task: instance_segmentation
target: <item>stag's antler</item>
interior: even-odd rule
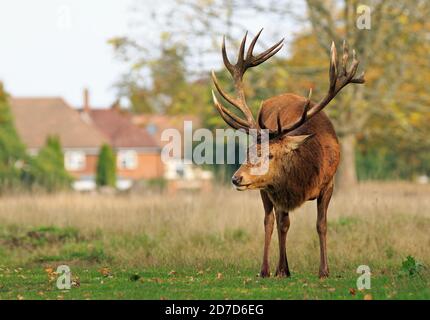
[[[361,84],[365,82],[364,75],[364,71],[358,78],[354,78],[358,68],[359,62],[356,58],[355,50],[353,50],[353,60],[351,65],[348,70],[347,65],[349,58],[349,51],[345,40],[343,43],[342,68],[341,72],[339,74],[338,65],[338,60],[336,47],[334,42],[332,42],[331,49],[331,54],[329,74],[330,85],[329,86],[329,90],[325,97],[318,103],[309,108],[311,101],[312,89],[310,89],[307,101],[306,102],[301,117],[291,124],[285,127],[282,126],[280,118],[280,113],[278,113],[277,120],[277,129],[273,130],[269,129],[269,137],[272,138],[283,135],[299,127],[323,109],[337,94],[345,86],[350,83],[357,83]],[[260,128],[267,129],[264,124],[259,113],[258,120]]]
[[[245,58],[245,48],[247,32],[242,40],[239,51],[237,62],[235,65],[231,64],[227,56],[225,45],[225,37],[223,38],[222,51],[223,60],[226,67],[233,78],[235,87],[238,97],[234,98],[222,90],[215,75],[214,71],[212,71],[212,78],[216,88],[220,95],[231,104],[241,111],[245,117],[244,120],[220,104],[213,91],[212,91],[214,103],[221,116],[226,122],[228,124],[235,129],[244,129],[247,133],[251,129],[257,129],[257,125],[251,111],[246,102],[242,79],[245,72],[249,68],[257,66],[267,60],[278,52],[282,47],[284,38],[268,49],[256,56],[253,55],[253,50],[258,39],[263,29],[261,29],[253,39],[248,49]]]
[[[336,47],[334,42],[332,42],[331,49],[331,57],[329,73],[330,84],[328,93],[326,95],[322,100],[311,108],[307,113],[307,118],[310,118],[316,114],[324,108],[337,94],[343,87],[350,83],[356,83],[361,84],[365,82],[364,75],[363,71],[358,78],[354,78],[358,68],[359,62],[356,58],[356,53],[353,49],[353,60],[348,70],[347,66],[349,55],[349,51],[345,40],[343,43],[342,68],[339,73],[338,66],[338,60]]]
[[[294,122],[284,127],[281,122],[281,114],[282,113],[278,112],[277,117],[277,127],[275,130],[269,129],[265,126],[264,122],[262,121],[261,112],[259,112],[258,116],[258,120],[259,128],[269,130],[269,139],[271,139],[285,134],[299,127],[303,124],[308,120],[308,113],[311,102],[312,90],[311,88],[309,91],[308,97],[305,103],[304,109],[302,115]]]
[[[225,46],[225,37],[223,38],[222,49],[223,62],[233,78],[235,87],[238,97],[235,99],[222,90],[215,75],[214,71],[212,71],[212,77],[214,84],[221,96],[243,113],[245,119],[242,118],[230,111],[219,102],[214,92],[212,92],[214,103],[221,116],[229,125],[235,129],[244,129],[248,134],[250,129],[267,129],[262,120],[260,111],[257,126],[251,111],[246,102],[242,79],[244,74],[248,68],[257,66],[267,60],[278,52],[282,47],[284,38],[270,48],[256,56],[253,56],[253,49],[263,29],[261,29],[253,39],[249,47],[245,59],[245,47],[247,32],[242,40],[239,51],[237,63],[234,65],[230,63],[227,56]],[[341,69],[339,73],[338,59],[336,47],[334,42],[332,42],[329,75],[329,91],[321,101],[311,107],[311,103],[312,89],[310,89],[309,94],[304,106],[302,115],[295,121],[285,126],[281,122],[281,112],[277,116],[277,127],[275,130],[269,129],[269,136],[271,139],[285,134],[299,127],[323,109],[337,94],[344,87],[350,83],[364,83],[364,71],[358,78],[354,78],[358,68],[359,62],[356,58],[355,50],[353,50],[353,59],[350,67],[347,68],[349,57],[349,50],[344,40]]]

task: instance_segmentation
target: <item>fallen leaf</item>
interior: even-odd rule
[[[79,277],[75,277],[73,278],[71,283],[72,287],[80,287],[80,279]]]
[[[357,291],[353,288],[351,288],[350,287],[349,292],[352,296],[355,296],[356,292]]]
[[[50,267],[46,267],[48,268],[45,268],[45,271],[48,275],[54,273],[54,269]]]
[[[20,300],[24,300],[24,297],[21,295],[17,295],[17,299]]]
[[[169,273],[170,276],[175,275],[178,273],[174,270],[171,270]]]
[[[368,294],[364,295],[364,300],[373,300],[373,298],[371,294]]]
[[[111,272],[109,268],[105,267],[103,268],[102,268],[98,271],[105,277],[111,276]]]
[[[336,290],[336,289],[332,287],[327,289],[329,292],[335,292]]]
[[[164,281],[162,279],[158,278],[153,278],[152,281],[156,283],[161,283]]]
[[[217,278],[219,280],[223,278],[223,274],[221,273],[217,273],[216,279]]]

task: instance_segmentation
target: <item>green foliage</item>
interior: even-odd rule
[[[0,82],[0,184],[2,189],[14,187],[20,184],[21,173],[21,169],[27,157],[25,153],[25,148],[19,138],[13,123],[13,118],[8,101],[8,96],[4,89],[2,84]]]
[[[97,186],[106,186],[115,187],[116,183],[116,161],[115,156],[112,149],[109,145],[105,144],[100,149],[97,165],[96,180]]]
[[[424,265],[420,262],[416,261],[414,257],[409,255],[406,258],[402,263],[401,269],[400,271],[400,275],[413,277],[414,276],[418,275],[423,271],[424,267]]]
[[[348,86],[325,110],[329,115],[339,136],[353,135],[359,139],[364,135],[368,138],[358,142],[356,168],[359,179],[410,179],[419,174],[430,174],[429,130],[428,93],[426,84],[430,76],[427,67],[429,44],[426,40],[428,25],[425,20],[430,8],[425,0],[416,5],[412,1],[384,2],[374,8],[373,14],[387,18],[371,32],[364,32],[354,27],[356,18],[352,11],[352,3],[332,1],[306,1],[307,16],[301,21],[310,25],[293,39],[286,59],[280,54],[246,74],[244,84],[248,103],[256,115],[261,100],[287,91],[306,96],[309,88],[313,88],[313,98],[316,102],[325,95],[328,83],[329,45],[333,39],[339,48],[344,37],[357,52],[360,62],[360,69],[366,70],[366,86]],[[214,1],[179,1],[177,5],[142,19],[145,31],[152,28],[160,34],[159,46],[137,39],[120,37],[110,41],[116,52],[130,67],[122,86],[123,94],[129,97],[134,111],[138,113],[162,112],[172,115],[184,113],[200,115],[204,126],[211,129],[227,127],[212,105],[210,90],[212,86],[207,67],[213,68],[214,64],[221,65],[220,40],[225,33],[231,58],[238,47],[243,25],[230,23],[233,16],[262,14],[267,19],[283,24],[287,15],[291,14],[287,1],[267,4],[249,1]],[[234,95],[234,86],[228,73],[223,66],[216,72],[222,88]],[[256,49],[256,53],[282,35],[265,33]],[[231,171],[235,166],[213,166],[217,177],[230,177],[225,172],[225,167]],[[193,18],[194,24],[183,24],[178,17]],[[193,41],[184,41],[183,34],[188,34]]]
[[[71,299],[75,300],[136,299],[189,299],[199,300],[216,299],[222,300],[229,299],[287,299],[300,300],[304,299],[325,300],[360,300],[371,298],[375,300],[399,300],[410,299],[429,300],[430,292],[425,283],[417,277],[404,281],[394,278],[390,275],[378,274],[372,275],[372,286],[379,290],[361,291],[353,289],[357,275],[351,272],[338,273],[322,282],[311,272],[299,270],[291,278],[285,279],[274,277],[262,279],[255,276],[255,270],[239,265],[230,265],[213,262],[200,268],[177,266],[173,269],[163,266],[138,268],[134,266],[111,266],[108,259],[97,251],[96,254],[85,259],[75,260],[72,269],[72,290],[60,291],[55,287],[57,281],[49,281],[46,270],[38,266],[31,265],[15,269],[2,268],[2,299],[29,299],[40,300]],[[104,277],[100,271],[108,265],[112,276]],[[65,261],[53,259],[49,261]]]
[[[416,148],[416,150],[409,150],[402,147],[399,139],[396,146],[394,141],[392,146],[389,140],[383,138],[383,142],[375,144],[370,141],[359,142],[356,153],[356,159],[357,173],[359,180],[411,180],[422,174],[430,175],[430,156],[427,148]]]
[[[137,281],[141,279],[141,276],[137,273],[135,273],[130,276],[130,281],[134,281],[133,282]]]
[[[29,179],[33,187],[41,187],[47,191],[51,192],[68,189],[70,188],[73,179],[64,168],[64,157],[59,138],[55,136],[49,136],[44,147],[40,149],[36,157],[30,160],[29,165]]]
[[[46,246],[63,244],[67,242],[73,242],[82,241],[84,238],[79,233],[78,229],[71,227],[67,227],[63,228],[55,226],[41,226],[43,227],[38,227],[27,230],[20,230],[19,228],[16,230],[2,230],[0,237],[5,245],[9,247],[20,247],[34,249]]]

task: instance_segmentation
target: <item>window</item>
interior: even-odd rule
[[[147,130],[150,135],[155,135],[157,133],[158,129],[156,125],[152,123],[147,126]]]
[[[80,151],[66,151],[65,154],[65,166],[66,170],[73,171],[77,171],[82,170],[85,168],[86,164],[86,157],[84,152]]]
[[[117,163],[119,168],[122,169],[127,169],[129,170],[136,169],[138,165],[137,153],[133,150],[122,150],[118,152],[117,159]]]

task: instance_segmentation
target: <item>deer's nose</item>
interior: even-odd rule
[[[241,176],[233,176],[232,179],[232,183],[237,186],[239,186],[243,179],[243,177]]]

